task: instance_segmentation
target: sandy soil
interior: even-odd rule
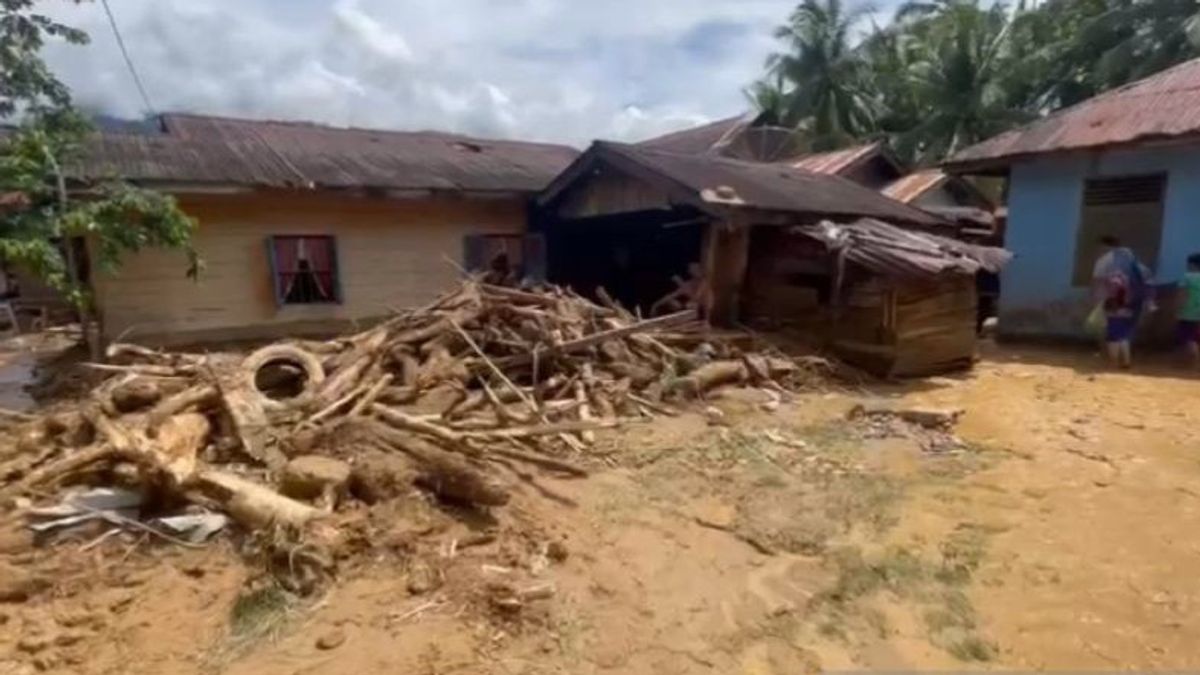
[[[502,533],[496,543],[449,552],[470,527],[430,528],[439,588],[413,588],[413,563],[385,554],[361,563],[312,604],[264,603],[246,611],[246,569],[228,543],[197,552],[113,540],[81,554],[78,543],[30,551],[10,531],[0,543],[8,564],[40,571],[50,585],[27,602],[0,604],[0,672],[161,673],[628,673],[789,673],[842,668],[1159,668],[1200,668],[1200,624],[1187,620],[1199,601],[1193,576],[1200,554],[1194,535],[1200,525],[1200,465],[1195,444],[1197,381],[1164,362],[1133,373],[1103,373],[1091,354],[1025,350],[997,352],[971,374],[893,387],[806,394],[770,413],[760,409],[758,392],[735,392],[712,403],[725,412],[717,427],[696,413],[604,437],[611,465],[582,481],[539,479],[540,491],[528,485],[486,528]],[[927,452],[914,438],[885,436],[844,421],[857,401],[880,400],[966,409],[956,432],[965,446],[952,452]],[[500,583],[522,586],[553,584],[555,595],[508,614],[489,604],[488,589]],[[266,629],[242,630],[248,616]],[[544,555],[552,542],[566,557]]]

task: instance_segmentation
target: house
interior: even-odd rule
[[[1003,289],[999,310],[999,329],[1003,335],[1038,337],[1083,337],[1085,317],[1091,309],[1089,286],[1101,236],[1118,236],[1155,272],[1156,280],[1167,283],[1182,276],[1187,255],[1200,249],[1200,60],[1193,60],[1082,102],[963,150],[944,165],[951,173],[1002,176],[1008,179],[1006,246],[1017,255],[1002,275]],[[1169,321],[1173,314],[1167,293],[1159,321]]]
[[[998,243],[993,202],[970,182],[937,169],[910,171],[880,140],[831,151],[812,153],[805,148],[799,135],[788,129],[756,125],[753,117],[747,115],[729,118],[643,141],[638,146],[685,154],[715,155],[744,160],[777,163],[814,172],[840,176],[870,188],[882,191],[888,196],[939,215],[967,230],[966,236],[977,239],[989,239]]]
[[[624,304],[647,312],[698,264],[712,292],[704,308],[712,322],[724,324],[821,316],[834,323],[843,315],[838,298],[854,297],[862,283],[875,282],[874,323],[860,322],[855,329],[859,344],[885,343],[858,361],[886,373],[896,372],[897,339],[884,334],[894,326],[882,323],[884,302],[894,303],[895,279],[918,277],[925,284],[903,284],[909,293],[902,301],[917,304],[945,296],[941,283],[948,280],[962,312],[946,314],[955,334],[957,352],[944,361],[961,363],[973,356],[975,316],[974,273],[981,267],[974,263],[914,270],[879,262],[889,254],[910,255],[908,248],[968,245],[915,233],[885,223],[848,230],[863,233],[845,250],[813,236],[809,229],[824,222],[855,223],[865,218],[917,228],[937,228],[942,220],[844,178],[783,165],[737,160],[717,155],[676,153],[637,145],[596,142],[538,196],[537,228],[546,239],[548,278],[589,294],[601,288]],[[868,350],[844,350],[851,358]],[[903,339],[920,336],[921,332],[903,334]]]
[[[91,141],[83,161],[70,172],[82,181],[114,176],[176,195],[183,209],[200,223],[193,242],[205,265],[197,280],[185,278],[185,261],[179,251],[145,250],[127,256],[115,274],[95,273],[92,283],[104,335],[154,343],[202,342],[330,332],[354,322],[387,315],[391,309],[424,303],[453,283],[468,251],[484,261],[504,252],[510,264],[519,264],[524,253],[530,200],[579,154],[575,149],[558,145],[477,139],[453,134],[341,128],[298,122],[260,121],[168,113],[150,131],[104,132]]]

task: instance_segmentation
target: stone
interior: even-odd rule
[[[434,590],[440,586],[440,579],[436,570],[427,563],[419,559],[413,561],[410,565],[408,573],[407,588],[411,595],[422,595]]]
[[[297,499],[311,500],[332,494],[336,495],[344,493],[350,479],[351,469],[347,463],[337,459],[316,455],[304,455],[293,459],[287,463],[282,472],[280,489],[284,495]]]
[[[566,546],[563,542],[555,540],[548,543],[546,553],[547,557],[551,560],[558,563],[562,563],[568,558],[569,552]]]
[[[345,633],[339,629],[334,629],[320,636],[316,641],[315,646],[321,650],[326,651],[335,649],[343,644],[346,639]]]
[[[44,577],[35,574],[30,571],[0,561],[0,602],[23,602],[50,586],[50,581]]]

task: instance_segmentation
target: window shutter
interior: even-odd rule
[[[276,254],[276,238],[272,236],[268,236],[265,241],[270,275],[272,284],[274,299],[277,306],[282,306],[283,302],[283,290],[281,284],[278,258]]]
[[[477,272],[485,269],[488,261],[485,259],[487,251],[487,244],[486,237],[482,235],[467,235],[463,237],[463,265],[466,270],[470,272]]]

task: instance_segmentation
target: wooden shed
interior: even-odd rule
[[[600,285],[627,306],[648,311],[654,300],[673,288],[673,277],[687,276],[690,266],[699,264],[711,293],[705,311],[714,324],[735,325],[741,320],[744,282],[751,257],[751,241],[762,233],[833,219],[850,222],[866,216],[915,226],[938,227],[946,223],[929,213],[901,203],[847,179],[780,164],[751,162],[710,155],[692,155],[616,143],[596,142],[538,196],[535,228],[545,235],[549,279],[591,294]]]
[[[812,341],[827,345],[844,360],[880,376],[899,377],[918,376],[970,367],[975,355],[977,306],[976,275],[981,272],[996,273],[1011,257],[1004,249],[973,245],[933,234],[901,228],[876,220],[864,219],[845,225],[825,222],[812,226],[758,232],[751,246],[751,261],[745,284],[745,319],[762,327],[797,331]]]

